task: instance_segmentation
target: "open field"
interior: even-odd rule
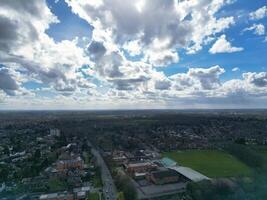
[[[260,154],[262,156],[263,156],[266,161],[267,161],[267,147],[266,146],[258,145],[254,146],[256,145],[252,146],[251,146],[253,150],[254,150]]]
[[[263,150],[264,149],[258,151],[265,159],[266,161],[267,159],[267,149]]]
[[[225,152],[214,150],[190,150],[186,151],[169,152],[163,153],[163,156],[168,157],[174,160],[179,164],[183,166],[189,167],[207,176],[212,178],[221,177],[229,177],[244,176],[248,176],[252,173],[251,169],[236,158],[229,154]]]
[[[99,200],[100,199],[98,193],[90,193],[87,198],[89,200]]]

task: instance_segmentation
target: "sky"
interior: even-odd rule
[[[94,109],[213,109],[267,108],[267,0],[261,0],[77,0],[0,0],[0,110],[79,109],[83,110]]]

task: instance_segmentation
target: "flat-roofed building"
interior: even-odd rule
[[[172,169],[163,169],[165,170],[160,170],[151,172],[148,174],[147,175],[147,179],[157,185],[167,184],[171,183],[175,183],[179,181],[180,177],[179,173],[176,171]]]
[[[188,167],[177,166],[175,167],[170,167],[170,169],[172,169],[176,171],[180,174],[187,179],[192,181],[195,182],[201,181],[204,180],[210,180],[210,178]]]
[[[157,165],[153,163],[147,162],[141,162],[139,163],[135,163],[129,164],[125,166],[128,173],[134,175],[136,173],[143,173],[155,170],[157,169]]]
[[[173,167],[177,165],[177,164],[178,163],[173,160],[169,158],[165,157],[162,157],[164,158],[155,161],[155,163],[156,163],[163,167]]]

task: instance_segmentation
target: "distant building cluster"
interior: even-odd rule
[[[2,194],[8,194],[17,189],[18,185],[28,193],[20,196],[14,196],[14,199],[29,200],[85,200],[91,192],[98,193],[99,192],[91,179],[96,176],[95,170],[96,167],[86,140],[81,140],[75,137],[67,137],[57,128],[53,128],[41,133],[35,132],[30,129],[26,131],[15,133],[17,139],[11,139],[5,134],[0,135],[3,142],[0,146],[0,167],[5,167],[10,177],[6,177],[7,181],[3,182],[0,182],[0,200]],[[8,180],[8,179],[15,180],[16,174],[23,177],[17,182]]]
[[[133,182],[136,189],[138,193],[139,199],[145,199],[151,197],[158,197],[174,193],[184,192],[187,184],[192,181],[197,182],[203,180],[209,180],[209,178],[194,170],[190,168],[181,166],[173,160],[169,158],[165,157],[161,158],[160,154],[152,150],[146,149],[144,150],[139,150],[134,152],[119,150],[114,150],[112,153],[106,152],[106,155],[111,155],[113,162],[115,162],[117,166],[121,166],[124,171],[120,173],[123,173],[130,177]]]
[[[40,200],[82,200],[86,199],[91,189],[90,187],[83,187],[79,188],[74,188],[73,193],[67,192],[68,191],[52,193],[44,194],[39,197]]]

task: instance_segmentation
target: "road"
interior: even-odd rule
[[[110,172],[108,168],[101,155],[97,149],[96,149],[90,144],[89,144],[92,148],[92,153],[96,158],[97,160],[97,164],[100,166],[101,170],[101,176],[103,184],[103,189],[104,199],[107,200],[116,200],[116,194],[117,194],[115,186]]]

